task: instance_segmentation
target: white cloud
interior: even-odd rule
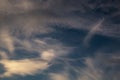
[[[49,67],[48,63],[44,61],[36,60],[25,59],[23,60],[4,60],[0,61],[1,65],[2,63],[5,68],[5,73],[2,75],[0,76],[6,77],[10,77],[14,75],[19,75],[23,76],[28,75],[33,75],[40,72],[40,70],[43,70]]]
[[[50,49],[52,50],[43,51],[41,54],[41,57],[42,59],[50,61],[55,58],[55,54],[54,50]]]

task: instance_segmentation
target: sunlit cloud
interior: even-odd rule
[[[48,63],[43,61],[37,60],[23,59],[25,60],[1,60],[0,63],[4,65],[5,69],[5,71],[3,75],[0,76],[3,77],[10,77],[14,75],[19,75],[23,76],[28,75],[33,75],[37,73],[40,73],[40,70],[43,70],[49,67]]]
[[[50,61],[55,58],[55,54],[54,50],[50,50],[42,52],[41,57],[43,60],[47,60]]]
[[[63,72],[64,73],[53,73],[49,74],[50,79],[53,80],[69,80],[69,75],[68,74]]]
[[[18,59],[14,59],[14,58],[16,54],[17,53],[13,51],[13,54],[11,55],[6,51],[2,50],[0,52],[0,59],[1,57],[0,65],[1,63],[4,67],[5,71],[4,73],[0,75],[2,77],[11,77],[15,75],[23,76],[39,74],[41,70],[42,71],[46,69],[49,69],[47,68],[51,65],[49,63],[57,57],[59,57],[59,56],[67,54],[70,50],[70,48],[63,45],[59,42],[58,41],[51,38],[41,38],[43,39],[39,38],[29,39],[24,39],[22,40],[18,38],[15,35],[14,38],[13,38],[9,38],[10,37],[7,33],[7,37],[5,36],[4,35],[1,39],[5,40],[6,41],[5,44],[7,43],[7,45],[6,50],[11,50],[11,46],[10,45],[14,46],[14,49],[17,50],[25,50],[31,52],[34,52],[38,54],[39,55],[34,58],[27,58],[21,59],[21,58],[17,60]],[[16,44],[17,43],[19,45],[15,46],[14,44]],[[54,43],[50,44],[52,43],[48,43],[52,41]],[[4,48],[2,45],[0,46]],[[11,40],[12,39],[12,40],[12,44],[11,41],[10,43]],[[31,55],[30,53],[28,54]],[[13,59],[10,58],[12,57]],[[28,68],[29,67],[31,68]]]

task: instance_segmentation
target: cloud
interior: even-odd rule
[[[8,49],[8,51],[12,53],[14,50],[14,45],[13,41],[14,43],[13,38],[7,30],[2,30],[0,33],[1,33],[0,36],[0,42],[1,40],[0,44],[2,44],[0,46],[3,46]]]
[[[0,10],[2,13],[3,15],[4,13],[11,14],[15,14],[27,12],[38,8],[38,4],[37,7],[34,2],[31,0],[23,0],[19,1],[17,0],[13,0],[9,2],[8,0],[0,0],[1,4],[0,2]],[[36,0],[36,1],[37,1],[38,0]]]
[[[63,79],[68,80],[74,78],[76,80],[112,80],[116,79],[114,80],[119,80],[119,73],[120,67],[119,69],[120,64],[119,64],[119,60],[115,59],[117,60],[114,62],[114,60],[113,56],[115,56],[113,53],[112,56],[110,56],[103,54],[97,54],[93,57],[85,57],[81,59],[77,60],[79,59],[69,59],[71,58],[60,59],[63,61],[56,63],[59,64],[63,64],[63,66],[65,70],[61,70],[61,69],[56,73],[48,73],[50,74],[49,78],[52,80],[57,80],[61,79],[65,80]],[[72,65],[74,62],[79,65],[80,63],[81,62],[85,65],[81,65],[83,66]],[[111,61],[113,62],[111,66]],[[80,60],[81,61],[79,62],[76,61],[78,61]],[[116,61],[117,61],[118,61],[117,64]],[[108,70],[109,68],[109,72]]]
[[[83,58],[86,60],[84,61],[85,67],[79,69],[78,71],[79,71],[78,75],[78,79],[76,80],[92,80],[90,79],[95,80],[112,80],[116,79],[114,80],[119,80],[119,76],[118,76],[120,68],[119,69],[120,64],[115,62],[114,61],[113,56],[117,55],[115,54],[108,55],[102,54],[98,53],[100,54],[96,54],[95,57],[91,57]],[[115,60],[119,62],[119,58],[118,60]]]
[[[53,27],[51,27],[48,25],[55,24],[62,24],[66,26],[68,27],[66,28],[73,28],[83,30],[83,29],[89,31],[90,33],[92,28],[93,30],[93,26],[92,25],[96,24],[96,23],[101,17],[97,17],[93,14],[81,16],[82,15],[85,13],[86,14],[88,14],[93,11],[93,13],[98,9],[102,10],[104,14],[104,11],[109,11],[110,9],[108,8],[112,7],[116,9],[118,9],[117,11],[119,12],[119,5],[114,2],[112,4],[111,2],[101,3],[101,5],[97,5],[98,1],[94,1],[94,3],[92,3],[87,0],[83,1],[79,0],[75,1],[70,0],[69,2],[66,0],[55,0],[57,1],[49,0],[44,1],[42,0],[34,0],[36,1],[30,0],[23,0],[17,1],[19,0],[13,0],[10,2],[7,0],[1,0],[0,4],[1,18],[1,27],[5,27],[5,25],[9,26],[7,27],[13,35],[19,34],[32,36],[37,33],[49,33],[54,31]],[[110,22],[110,16],[111,18],[114,13],[112,15],[108,15],[108,18],[104,16],[101,16],[104,17],[106,20],[106,24],[101,26],[100,31],[95,31],[94,34],[97,33],[101,35],[112,36],[110,37],[115,37],[119,38],[119,24],[115,24]],[[79,14],[80,12],[79,16],[76,16],[74,13],[78,11]],[[97,12],[94,14],[99,15]],[[107,10],[104,10],[105,9]],[[91,16],[93,17],[90,17]],[[95,27],[94,28],[95,30]],[[17,34],[14,34],[15,33]]]
[[[68,74],[63,72],[64,73],[53,73],[49,74],[50,79],[53,80],[69,80],[69,78]]]
[[[54,50],[49,50],[47,51],[43,51],[41,55],[41,57],[43,60],[47,60],[50,61],[55,58],[55,54]]]
[[[99,59],[91,57],[85,57],[87,58],[77,59],[69,59],[71,58],[60,59],[63,61],[59,63],[58,61],[58,64],[63,64],[63,66],[65,70],[60,70],[59,72],[55,73],[49,73],[49,78],[52,80],[60,80],[58,79],[63,80],[68,80],[72,79],[79,80],[104,80],[104,79],[106,76],[106,74],[104,74],[104,68],[101,68],[100,64],[101,64],[99,60]],[[74,63],[78,64],[79,66],[71,65]],[[79,63],[80,64],[81,61],[84,65],[80,66]],[[79,61],[80,59],[80,62]]]
[[[4,50],[0,50],[0,57],[1,59],[0,64],[2,64],[4,67],[5,71],[4,73],[0,75],[2,77],[11,77],[15,75],[24,76],[28,75],[32,75],[39,74],[41,70],[42,71],[46,69],[50,66],[49,63],[53,62],[51,61],[58,57],[62,55],[63,55],[67,54],[70,50],[69,47],[64,46],[63,44],[58,41],[51,38],[38,38],[28,39],[24,39],[22,40],[18,38],[15,35],[13,39],[12,37],[13,42],[12,45],[14,44],[18,44],[16,45],[18,46],[14,45],[14,48],[15,50],[28,51],[28,55],[33,55],[29,53],[33,52],[38,54],[39,55],[33,58],[30,58],[26,57],[22,58],[19,56],[17,52],[13,52],[13,55],[9,55],[9,52],[8,52]],[[10,46],[6,48],[6,49],[10,50],[9,49]],[[15,58],[18,57],[19,57],[19,59]],[[30,67],[30,68],[27,67],[31,66]]]
[[[96,25],[91,28],[91,30],[90,30],[85,38],[83,43],[87,46],[89,45],[89,42],[91,39],[96,33],[96,32],[100,31],[100,27],[101,27],[104,20],[104,17],[103,19],[99,21]]]
[[[3,75],[0,76],[5,77],[10,77],[14,75],[19,75],[23,76],[28,75],[33,75],[37,73],[40,73],[40,70],[43,70],[49,67],[48,63],[44,61],[36,60],[25,59],[23,60],[1,60],[0,63],[4,65],[5,71]]]
[[[119,16],[119,4],[116,4],[113,0],[113,2],[106,1],[106,3],[101,3],[99,6],[97,1],[93,2],[92,3],[87,0],[83,1],[79,0],[69,0],[69,2],[66,0],[14,0],[10,1],[8,0],[0,0],[0,22],[1,20],[0,27],[0,49],[5,49],[0,51],[0,58],[2,59],[1,62],[4,66],[6,70],[5,74],[2,75],[6,76],[21,75],[23,76],[28,75],[33,75],[39,71],[40,70],[44,70],[43,66],[47,69],[48,63],[52,60],[57,57],[64,55],[70,51],[71,51],[71,49],[65,46],[58,41],[53,39],[40,38],[34,39],[32,39],[38,35],[43,36],[44,34],[48,34],[53,32],[56,31],[52,25],[58,25],[60,24],[64,26],[59,26],[57,27],[73,28],[75,29],[88,31],[88,35],[85,37],[84,42],[87,46],[88,45],[91,38],[96,34],[97,34],[119,38],[120,38],[120,29],[119,24],[114,23],[113,19],[115,16]],[[101,57],[100,60],[96,59],[89,58],[91,59],[86,59],[85,63],[86,67],[84,68],[80,68],[83,70],[79,71],[80,70],[77,71],[81,73],[79,80],[93,79],[94,80],[104,78],[104,74],[99,71],[104,69],[99,66],[97,66],[97,62],[100,63],[104,62],[104,65],[109,64],[108,66],[111,66],[110,63],[114,63],[114,61],[118,63],[118,59],[114,59],[106,60],[101,61]],[[11,58],[15,57],[15,55],[9,55],[9,53],[18,54],[13,52],[15,51],[13,50],[23,50],[31,52],[35,52],[39,54],[40,55],[33,59],[24,58],[26,59],[15,60],[15,59],[11,60]],[[110,7],[116,8],[118,11],[112,14],[107,14],[109,15],[104,16],[106,21],[103,20],[99,21],[100,18],[99,15],[106,15],[101,13],[105,13],[110,10]],[[61,73],[56,74],[52,73],[52,79],[56,79],[60,77],[64,79],[69,79]],[[15,66],[19,66],[21,70],[16,70]],[[32,65],[32,69],[24,69]],[[41,61],[42,58],[44,60],[48,62]],[[114,71],[112,70],[110,74],[115,75],[111,73]],[[96,24],[97,22],[97,25],[93,26],[92,25]],[[33,60],[36,59],[41,59],[39,60]],[[96,12],[97,10],[101,12]],[[35,66],[36,63],[40,63],[36,65]],[[104,21],[104,24],[101,23]],[[40,65],[40,64],[44,64],[42,65],[44,66]],[[72,68],[74,71],[75,69]],[[19,39],[22,38],[24,39]]]
[[[22,49],[29,51],[33,51],[37,52],[41,54],[42,52],[47,51],[51,53],[54,52],[52,53],[56,53],[54,54],[58,56],[59,55],[65,54],[72,50],[72,47],[67,46],[63,46],[65,45],[63,44],[59,41],[58,40],[47,37],[43,38],[40,38],[26,39],[21,40],[17,38],[14,40],[16,44],[18,44],[20,45],[15,47],[17,50]]]
[[[80,73],[80,78],[79,76],[78,80],[91,80],[89,79],[96,80],[102,80],[103,76],[102,72],[100,71],[102,71],[99,67],[99,65],[98,67],[94,61],[94,59],[90,58],[92,59],[88,58],[85,60],[85,65],[86,67],[82,69],[82,71]]]
[[[6,52],[2,51],[0,51],[0,59],[4,60],[2,59],[8,59],[8,54],[7,56]]]

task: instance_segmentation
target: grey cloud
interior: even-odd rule
[[[3,26],[3,28],[6,24],[8,27],[6,28],[12,29],[19,28],[20,31],[25,33],[31,35],[31,33],[39,32],[44,33],[54,31],[51,27],[48,27],[48,24],[60,24],[67,25],[73,28],[89,30],[91,30],[93,26],[92,25],[96,24],[97,20],[98,22],[100,18],[100,16],[98,20],[95,15],[104,14],[104,8],[106,12],[107,11],[109,10],[109,7],[114,7],[118,9],[118,11],[110,15],[108,14],[101,17],[104,17],[106,21],[104,22],[107,24],[102,25],[101,30],[95,33],[97,33],[103,35],[119,38],[119,24],[111,23],[110,21],[114,15],[115,16],[119,15],[119,4],[118,6],[119,1],[116,0],[112,2],[110,1],[102,1],[104,0],[97,1],[87,0],[83,1],[79,0],[75,1],[71,0],[55,0],[57,1],[49,0],[44,1],[42,0],[20,0],[22,1],[15,0],[11,1],[5,0],[1,0],[1,7],[0,12],[1,10],[1,26]],[[77,11],[81,13],[77,16],[74,14],[73,13]],[[102,9],[102,11],[98,13],[96,12],[98,9]],[[93,12],[95,14],[90,14]],[[91,17],[89,19],[89,16],[93,16]],[[27,30],[29,27],[29,31]],[[114,14],[118,13],[115,15]],[[106,7],[107,5],[108,7]],[[15,31],[14,29],[13,31]],[[118,31],[116,31],[117,29]],[[81,16],[82,15],[84,16]],[[15,27],[16,26],[18,27]]]
[[[53,24],[62,24],[69,27],[66,28],[73,28],[82,30],[86,30],[89,32],[86,38],[90,36],[90,40],[94,34],[98,34],[117,38],[120,38],[120,29],[119,18],[120,12],[119,14],[120,9],[119,0],[114,0],[112,3],[112,0],[84,0],[85,1],[79,0],[11,0],[13,1],[5,0],[0,0],[0,26],[0,30],[1,33],[0,41],[4,41],[0,43],[0,47],[8,49],[8,51],[12,52],[15,48],[19,49],[21,48],[22,49],[31,50],[39,52],[39,50],[45,53],[45,54],[42,58],[46,60],[51,60],[51,55],[49,55],[45,52],[43,51],[50,51],[48,50],[54,49],[53,53],[58,53],[57,56],[62,53],[64,54],[68,51],[69,51],[68,47],[64,47],[64,45],[60,44],[54,40],[51,41],[56,42],[52,45],[49,44],[49,39],[44,42],[44,38],[42,41],[38,39],[36,40],[28,40],[28,38],[35,35],[36,34],[40,34],[40,35],[53,32],[55,31],[53,27],[49,27]],[[105,57],[99,57],[99,59],[96,58],[92,59],[91,58],[87,60],[85,64],[87,67],[82,70],[83,74],[80,78],[81,79],[85,80],[90,78],[94,80],[101,79],[101,77],[107,79],[105,80],[113,79],[118,80],[119,78],[117,71],[113,71],[102,73],[98,71],[105,69],[98,66],[97,62],[104,65],[105,68],[110,67],[111,69],[111,63],[113,66],[113,68],[118,68],[115,66],[118,66],[119,59],[111,58],[109,59]],[[101,16],[105,18],[104,23],[100,26],[98,31],[96,31],[96,27],[92,26],[101,20]],[[9,59],[7,53],[3,51],[0,52],[0,57],[2,56],[3,59]],[[21,35],[27,37],[26,39],[22,41],[23,40],[18,39],[19,35]],[[22,46],[16,47],[14,47],[14,42],[18,43]],[[117,16],[118,18],[117,23],[115,23],[116,17]],[[11,70],[10,67],[5,64],[7,68]],[[50,57],[50,59],[46,59],[46,57]],[[115,8],[115,11],[112,11],[113,8]],[[89,41],[89,39],[88,38],[85,42]],[[19,70],[18,72],[15,72],[15,74],[18,74]],[[110,78],[107,76],[111,75],[111,77]],[[95,78],[94,75],[98,75]],[[11,60],[7,62],[11,62]],[[54,75],[52,75],[53,77],[54,79]],[[22,74],[26,74],[26,71],[25,73]],[[116,75],[112,74],[115,73]],[[1,32],[1,31],[5,31],[3,32]],[[48,41],[48,43],[45,42]],[[15,62],[17,62],[16,59]],[[25,65],[27,65],[26,62]],[[16,65],[19,66],[19,64]],[[62,77],[64,77],[63,74]],[[78,14],[77,16],[75,15]],[[36,68],[35,71],[36,73]]]

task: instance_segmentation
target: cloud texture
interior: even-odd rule
[[[99,42],[103,40],[104,45],[105,49],[100,47],[100,49],[95,48],[96,51],[92,52],[93,48],[89,43],[92,41],[95,35],[101,35],[99,36],[109,37],[116,40],[119,44],[120,34],[120,9],[119,0],[83,0],[28,0],[0,0],[0,64],[3,65],[4,71],[0,74],[0,78],[12,77],[16,75],[21,76],[40,74],[45,71],[49,72],[45,75],[50,79],[53,80],[73,80],[71,79],[78,80],[119,80],[119,65],[120,67],[119,60],[120,62],[119,55],[119,45],[115,44],[111,45],[112,41],[109,45],[105,44],[103,38],[94,42],[98,43],[95,47],[99,46],[100,43]],[[77,43],[77,39],[72,41],[78,44],[78,46],[69,46],[69,44],[62,42],[62,38],[58,39],[59,30],[60,28],[64,30],[64,29],[68,29],[68,31],[77,30],[74,32],[84,31],[86,34],[80,43]],[[86,54],[81,49],[86,50],[88,54],[95,53],[92,57],[90,56],[85,56],[81,58],[82,54]],[[48,70],[56,69],[56,66],[59,67],[58,64],[64,68],[57,71],[50,71]],[[64,35],[60,36],[64,38],[69,41],[73,40],[68,38],[69,34],[68,35],[66,31],[67,37]],[[113,48],[112,49],[107,46],[115,46],[117,45],[116,52]],[[71,35],[73,39],[76,36],[80,37],[81,33],[76,35]],[[70,53],[77,55],[74,57],[76,58],[71,58]],[[77,48],[79,48],[78,55],[76,51],[71,52]],[[106,56],[107,53],[112,55]],[[61,33],[65,33],[61,29]],[[79,57],[81,54],[80,58],[77,59],[76,57]],[[113,50],[112,52],[109,50]],[[79,64],[83,64],[82,66]],[[54,37],[52,36],[57,35]]]

